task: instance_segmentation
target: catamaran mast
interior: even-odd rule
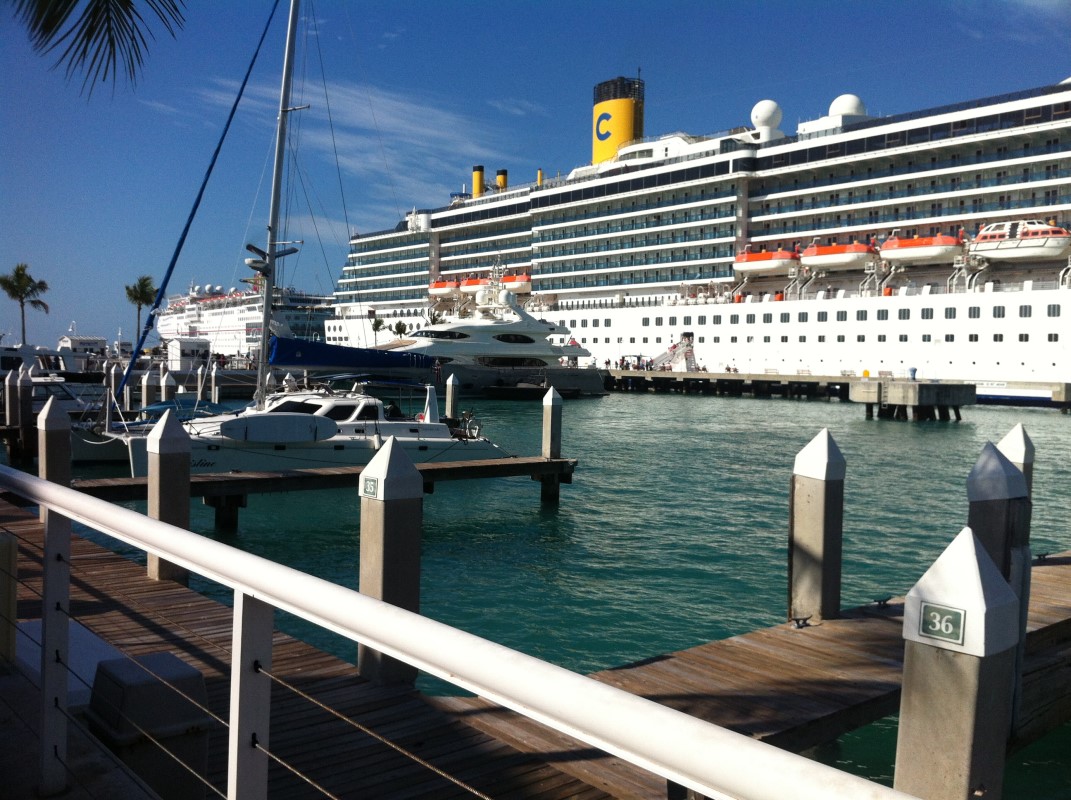
[[[295,47],[299,0],[292,0],[290,8],[281,88],[270,204],[267,245],[266,250],[262,253],[264,267],[253,267],[262,274],[262,295],[263,309],[255,402],[258,410],[263,410],[265,403],[269,370],[268,355],[277,259],[297,251],[293,248],[283,251],[278,251],[282,180],[286,150],[287,115],[290,111],[292,64]]]

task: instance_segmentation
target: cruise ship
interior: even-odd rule
[[[373,320],[418,331],[434,319],[429,289],[480,280],[499,268],[526,277],[518,301],[529,313],[558,327],[556,345],[572,340],[591,353],[589,367],[656,359],[681,340],[691,340],[697,368],[720,372],[911,377],[976,383],[980,402],[1047,404],[1066,402],[1071,376],[1071,233],[1071,81],[894,116],[870,116],[862,99],[849,93],[834,98],[825,116],[798,124],[794,136],[781,131],[782,109],[773,99],[756,102],[749,124],[716,135],[643,136],[644,83],[623,76],[596,86],[592,118],[592,161],[561,178],[510,186],[506,169],[485,182],[483,166],[473,167],[471,191],[455,194],[442,208],[413,211],[393,229],[354,236],[335,293],[335,317],[326,323],[327,343],[373,347]]]
[[[192,285],[187,292],[171,296],[157,318],[156,328],[161,341],[194,339],[207,342],[208,350],[213,354],[225,356],[249,356],[259,348],[263,316],[261,291],[257,288],[225,288],[221,285]],[[291,288],[276,288],[273,306],[273,320],[283,330],[289,329],[288,336],[311,341],[324,341],[325,321],[333,319],[332,296],[318,295]]]

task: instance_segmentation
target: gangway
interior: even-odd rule
[[[667,350],[652,360],[652,370],[666,370],[675,372],[698,372],[699,370],[694,354],[693,344],[694,336],[692,332],[684,332],[677,343],[672,344]]]

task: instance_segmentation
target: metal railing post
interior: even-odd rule
[[[271,690],[271,681],[261,670],[270,670],[272,665],[273,606],[243,592],[235,591],[234,603],[228,760],[227,797],[231,800],[262,800],[266,799],[269,761],[266,751],[269,745]]]

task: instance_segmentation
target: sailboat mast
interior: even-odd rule
[[[295,47],[300,0],[291,0],[281,87],[269,215],[266,264],[262,282],[262,293],[263,309],[255,400],[257,409],[262,410],[265,404],[269,368],[268,361],[268,349],[270,341],[270,326],[274,296],[282,182],[286,149],[287,115],[290,109],[292,64]]]

